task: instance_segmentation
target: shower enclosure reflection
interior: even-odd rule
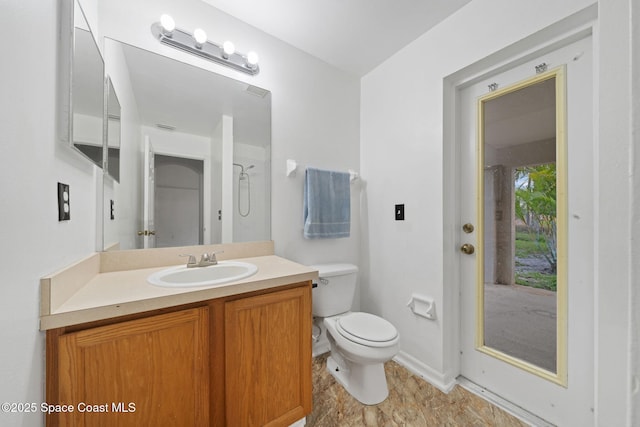
[[[236,163],[232,165],[242,168],[238,176],[237,189],[233,192],[237,201],[238,214],[245,219],[251,212],[251,188],[249,170],[255,167],[255,165],[251,165],[246,168],[243,165]],[[245,205],[244,210],[241,205]]]
[[[105,38],[105,60],[108,73],[118,93],[122,106],[121,122],[120,183],[105,182],[105,206],[115,199],[115,220],[106,219],[104,226],[105,248],[129,249],[264,240],[270,240],[270,92],[154,53]]]

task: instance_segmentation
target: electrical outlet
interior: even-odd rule
[[[58,183],[58,217],[59,221],[66,221],[70,220],[70,196],[69,185],[61,183]]]
[[[396,204],[395,207],[395,219],[398,220],[404,220],[404,204]]]
[[[110,201],[110,220],[115,220],[114,205],[114,201],[112,198]]]

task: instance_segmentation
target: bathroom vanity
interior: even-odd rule
[[[255,425],[287,426],[305,417],[311,410],[311,282],[317,278],[317,271],[274,255],[272,242],[100,253],[54,275],[42,279],[43,298],[41,328],[47,331],[46,384],[46,402],[50,405],[70,405],[53,408],[46,425],[191,425],[196,426]],[[168,266],[148,266],[165,262],[185,250],[204,251],[224,249],[224,259],[241,259],[257,266],[259,271],[251,277],[219,286],[192,288],[163,288],[148,284],[145,277]]]

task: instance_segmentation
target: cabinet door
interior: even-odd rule
[[[208,424],[209,411],[208,356],[209,325],[208,308],[204,307],[175,312],[66,334],[59,337],[58,346],[59,404],[72,404],[75,408],[73,413],[61,414],[60,425],[87,426],[160,426],[164,425],[203,426]]]
[[[227,426],[286,426],[306,416],[311,410],[311,295],[310,286],[304,286],[228,302],[225,305],[226,414]]]

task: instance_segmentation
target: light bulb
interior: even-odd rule
[[[175,22],[173,18],[169,15],[167,14],[163,14],[160,18],[160,24],[162,27],[163,31],[165,35],[169,35],[174,31],[175,27]]]
[[[194,30],[194,32],[193,37],[196,42],[196,47],[201,48],[203,44],[207,41],[207,36],[205,32],[205,31],[200,28],[198,28]]]
[[[256,52],[252,51],[249,51],[247,55],[247,66],[251,69],[255,69],[257,66],[259,59],[259,58]]]
[[[227,60],[231,54],[232,56],[235,52],[235,47],[233,43],[229,41],[225,41],[223,44],[223,57]]]

